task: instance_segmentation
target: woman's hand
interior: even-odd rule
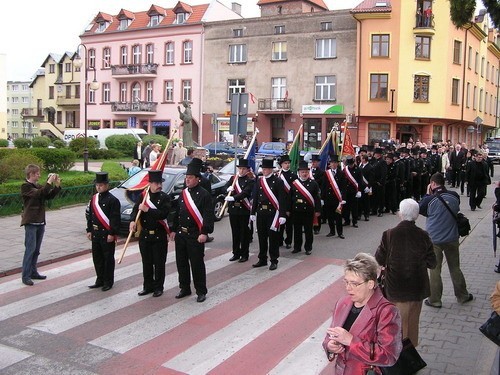
[[[353,336],[353,335],[348,332],[348,331],[341,327],[336,327],[332,328],[328,328],[327,330],[327,334],[329,334],[331,339],[345,346],[349,346],[352,340]]]

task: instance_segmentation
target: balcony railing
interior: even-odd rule
[[[41,109],[27,108],[23,108],[21,112],[21,116],[26,119],[29,118],[44,118],[43,110]]]
[[[113,76],[121,76],[126,75],[131,76],[135,76],[148,75],[146,76],[156,75],[157,73],[158,64],[131,64],[129,65],[112,65],[111,68]]]
[[[156,113],[158,103],[154,102],[148,102],[138,101],[136,102],[112,102],[111,105],[112,112],[126,112],[130,113],[132,112],[149,113],[153,114]]]
[[[285,111],[291,111],[292,109],[292,104],[291,99],[280,99],[266,98],[264,99],[259,99],[258,102],[258,109],[262,111],[262,110],[266,110]]]
[[[80,103],[80,98],[78,97],[73,96],[69,97],[63,96],[58,96],[56,102],[57,105],[62,106],[78,106]]]

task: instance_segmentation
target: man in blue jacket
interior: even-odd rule
[[[420,214],[427,217],[426,224],[426,229],[432,241],[437,260],[437,264],[436,268],[430,270],[430,280],[431,294],[429,298],[424,301],[425,305],[437,308],[442,308],[442,302],[441,300],[443,288],[441,273],[443,258],[443,252],[446,259],[454,289],[454,293],[459,303],[465,303],[473,300],[473,295],[468,292],[464,276],[460,268],[459,245],[459,235],[456,220],[456,215],[460,210],[460,198],[457,192],[446,190],[443,174],[436,173],[431,176],[426,196],[419,202],[420,210]],[[444,200],[454,214],[454,217],[445,206],[443,202],[438,196]]]

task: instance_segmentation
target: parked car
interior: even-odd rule
[[[275,157],[283,155],[286,151],[286,144],[282,142],[263,142],[256,153],[260,156],[271,156]]]
[[[120,233],[126,235],[129,233],[129,225],[132,220],[131,215],[134,204],[141,196],[142,191],[133,191],[127,190],[140,182],[149,169],[143,169],[126,180],[116,187],[110,190],[111,194],[119,199],[121,206],[121,222]],[[187,168],[181,166],[165,167],[163,174],[164,181],[162,185],[162,190],[166,193],[170,195],[172,206],[175,208],[178,203],[178,197],[184,187],[184,181]],[[226,192],[225,185],[227,181],[215,174],[210,174],[209,179],[211,183],[212,195],[215,211],[215,220],[218,221],[224,216],[218,213],[222,209]],[[173,211],[168,219],[170,225],[173,221]],[[87,205],[86,214],[87,219],[89,214],[89,208]]]
[[[234,144],[227,142],[212,142],[203,146],[209,153],[210,156],[214,156],[218,154],[234,154],[235,151]],[[237,155],[240,154],[244,154],[246,150],[240,147],[237,147],[236,150]]]
[[[487,139],[486,142],[485,142],[488,148],[488,157],[491,161],[493,163],[500,163],[500,139]]]
[[[219,169],[216,173],[218,177],[227,181],[238,171],[235,168],[235,159],[227,164],[223,167]],[[256,158],[256,170],[257,170],[256,174],[257,174],[261,173],[261,169],[260,167],[262,160],[262,158]],[[278,161],[276,158],[274,161],[274,169],[276,172],[279,168]]]

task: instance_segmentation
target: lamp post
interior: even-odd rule
[[[84,172],[88,172],[88,147],[87,134],[88,130],[87,117],[88,89],[90,89],[94,91],[98,90],[100,86],[96,79],[96,73],[95,64],[87,66],[87,60],[84,67],[84,148],[83,152],[84,166]],[[83,63],[80,52],[80,47],[83,47],[85,54],[85,59],[88,60],[88,53],[87,48],[85,44],[79,44],[76,53],[76,57],[73,61],[73,65],[77,68],[81,68],[83,65]],[[88,73],[89,69],[94,71],[94,78],[87,89]]]

